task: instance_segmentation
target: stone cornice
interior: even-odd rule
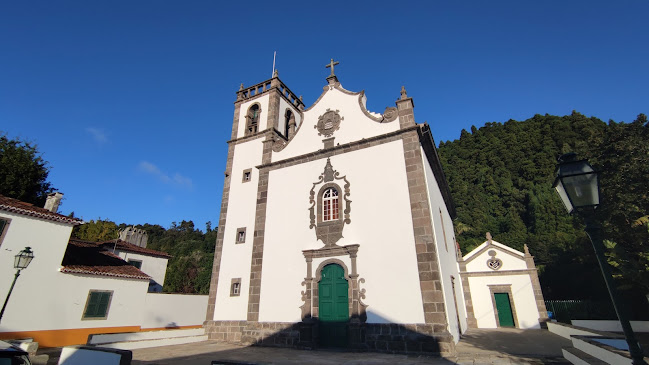
[[[492,276],[515,275],[529,275],[538,270],[536,269],[521,269],[517,270],[505,270],[477,272],[460,272],[460,275],[466,277],[471,277]]]
[[[323,149],[313,152],[269,163],[256,166],[259,169],[270,169],[272,170],[290,165],[294,165],[315,160],[322,158],[349,152],[393,141],[394,140],[399,139],[402,134],[419,129],[418,125],[417,125],[381,135],[368,138],[335,146],[331,148]]]

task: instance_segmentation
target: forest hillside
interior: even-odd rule
[[[587,159],[600,172],[601,204],[597,211],[599,219],[603,224],[603,233],[619,289],[628,293],[645,294],[649,293],[649,184],[649,127],[646,116],[641,113],[633,123],[606,122],[574,112],[568,116],[537,115],[525,121],[510,120],[504,123],[488,123],[480,128],[472,127],[470,132],[463,129],[458,140],[440,143],[439,153],[457,210],[457,218],[454,222],[458,242],[464,255],[484,241],[486,232],[490,232],[495,240],[520,250],[527,244],[537,264],[545,299],[601,299],[607,296],[590,241],[585,234],[583,222],[567,213],[553,187],[557,157],[564,153],[575,152],[580,159]]]

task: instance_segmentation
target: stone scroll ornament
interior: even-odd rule
[[[491,249],[488,253],[489,256],[491,256],[487,261],[487,265],[490,269],[495,270],[499,270],[502,266],[503,264],[501,260],[495,257],[496,255],[496,251]]]
[[[326,247],[337,247],[336,242],[342,238],[342,231],[344,224],[351,224],[350,213],[351,209],[350,190],[350,184],[345,175],[341,177],[339,172],[333,169],[329,158],[328,158],[323,172],[319,177],[318,181],[314,183],[310,191],[309,202],[310,206],[309,210],[310,214],[310,229],[315,228],[317,239],[322,240]],[[344,209],[339,219],[323,222],[316,217],[316,209],[321,209],[318,205],[318,199],[321,197],[316,197],[316,193],[320,190],[316,187],[329,183],[333,183],[337,185],[336,181],[344,182],[342,196],[344,203]]]
[[[325,113],[319,117],[317,123],[314,127],[319,131],[318,135],[320,136],[331,137],[335,131],[339,129],[341,121],[345,118],[341,117],[338,110],[333,111],[328,108]]]

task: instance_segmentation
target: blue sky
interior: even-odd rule
[[[649,0],[608,1],[359,1],[333,2],[105,1],[92,1],[5,1],[0,6],[0,131],[35,143],[51,166],[50,181],[66,196],[60,211],[90,220],[99,218],[128,223],[152,223],[168,227],[172,221],[193,220],[198,228],[204,228],[207,220],[217,225],[235,93],[240,83],[251,85],[270,78],[274,50],[281,80],[309,106],[318,98],[329,72],[325,67],[331,57],[341,62],[335,72],[346,90],[366,90],[369,110],[380,112],[393,105],[403,84],[415,102],[416,121],[428,121],[438,142],[459,138],[461,130],[493,121],[523,120],[538,114],[566,115],[574,109],[588,116],[630,122],[640,113],[649,113],[649,32],[646,25]]]

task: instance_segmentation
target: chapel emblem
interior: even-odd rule
[[[331,137],[335,131],[339,129],[341,121],[345,118],[341,117],[338,110],[334,111],[328,109],[325,113],[318,118],[317,126],[314,126],[318,131],[319,136]]]
[[[502,263],[503,264],[501,260],[495,257],[496,256],[496,252],[495,250],[491,250],[487,253],[490,257],[487,261],[487,265],[490,269],[494,270],[498,270],[502,267]]]

